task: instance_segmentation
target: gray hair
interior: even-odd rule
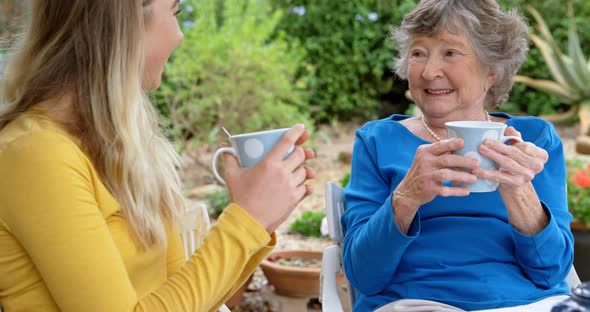
[[[495,107],[504,104],[514,83],[514,77],[526,57],[529,44],[527,37],[527,24],[524,18],[515,10],[504,13],[500,8],[495,0],[422,0],[415,9],[404,17],[401,26],[392,30],[391,37],[396,44],[399,52],[399,57],[395,61],[395,73],[403,79],[407,79],[408,65],[408,50],[415,35],[420,34],[432,36],[444,30],[454,33],[466,33],[473,49],[482,64],[489,65],[491,70],[496,76],[496,80],[487,93],[485,101],[486,107]]]

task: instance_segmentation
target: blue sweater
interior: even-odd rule
[[[418,147],[429,142],[419,138],[398,122],[408,116],[394,115],[386,119],[369,122],[356,133],[350,182],[345,190],[346,209],[342,221],[345,232],[343,259],[345,272],[351,284],[359,293],[354,311],[371,311],[397,299],[425,299],[438,301],[468,310],[495,308],[527,304],[549,296],[569,294],[568,287],[564,281],[573,262],[573,239],[569,226],[572,217],[567,208],[565,164],[563,146],[551,123],[532,117],[514,117],[504,114],[494,115],[509,118],[506,124],[517,129],[525,141],[532,142],[548,152],[549,158],[543,171],[536,176],[532,182],[549,219],[549,224],[537,235],[525,236],[510,225],[506,209],[498,191],[485,193],[474,193],[466,197],[439,197],[420,207],[406,235],[400,232],[395,223],[391,203],[391,194],[407,173]]]

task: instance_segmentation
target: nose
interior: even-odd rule
[[[439,57],[432,55],[428,58],[428,59],[425,65],[422,75],[424,79],[429,80],[433,80],[438,79],[443,77],[443,73],[441,61]]]
[[[183,32],[179,30],[177,35],[176,38],[176,47],[178,47],[184,40],[184,36]]]

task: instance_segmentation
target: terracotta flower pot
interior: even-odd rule
[[[288,250],[283,251],[276,251],[269,254],[261,263],[261,267],[269,283],[273,285],[277,294],[292,297],[319,297],[320,278],[322,251]],[[281,264],[276,262],[280,259],[294,258],[292,257],[299,257],[305,259],[315,259],[319,262],[309,267],[300,267]],[[338,285],[345,283],[345,277],[342,275],[338,277]]]
[[[244,284],[226,301],[225,305],[230,309],[234,307],[239,305],[242,301],[244,297],[244,293],[252,280],[253,276],[253,273]]]

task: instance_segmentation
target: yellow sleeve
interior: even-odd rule
[[[7,209],[3,217],[7,227],[28,253],[57,305],[63,312],[76,311],[213,311],[228,295],[228,290],[239,281],[271,246],[267,246],[271,239],[264,229],[237,206],[231,207],[212,229],[200,249],[156,291],[142,298],[138,297],[130,281],[121,257],[113,241],[103,216],[96,203],[90,163],[74,143],[64,136],[49,132],[42,132],[19,139],[5,147],[0,157],[0,204]]]
[[[216,303],[210,311],[214,311],[225,302],[246,282],[249,277],[255,270],[258,265],[264,258],[276,245],[276,235],[272,232],[270,242],[258,250],[249,251],[230,248],[224,251],[226,257],[220,256],[226,260],[222,261],[216,261],[212,260],[216,267],[214,270],[219,270],[224,271],[227,266],[231,267],[232,257],[239,257],[245,261],[241,270],[234,271],[232,275],[225,273],[230,277],[238,277],[232,282],[234,286],[230,289],[226,290],[221,300]],[[239,233],[255,232],[257,228],[262,229],[260,225],[244,210],[236,204],[232,204],[224,209],[216,225],[213,226],[212,230],[222,232],[220,233],[233,231],[227,227],[239,225],[243,227],[236,235],[244,235]],[[218,243],[213,243],[213,239],[209,241],[213,244],[207,244],[210,236],[206,236],[203,246],[197,250],[197,254],[206,246],[216,245]],[[226,239],[235,239],[237,243],[241,236],[235,237],[226,237]],[[223,241],[218,242],[223,243]]]
[[[183,244],[179,230],[175,227],[173,227],[167,232],[169,233],[167,251],[167,257],[166,261],[167,265],[167,275],[170,276],[177,272],[182,266],[186,262],[185,258],[185,254]]]

